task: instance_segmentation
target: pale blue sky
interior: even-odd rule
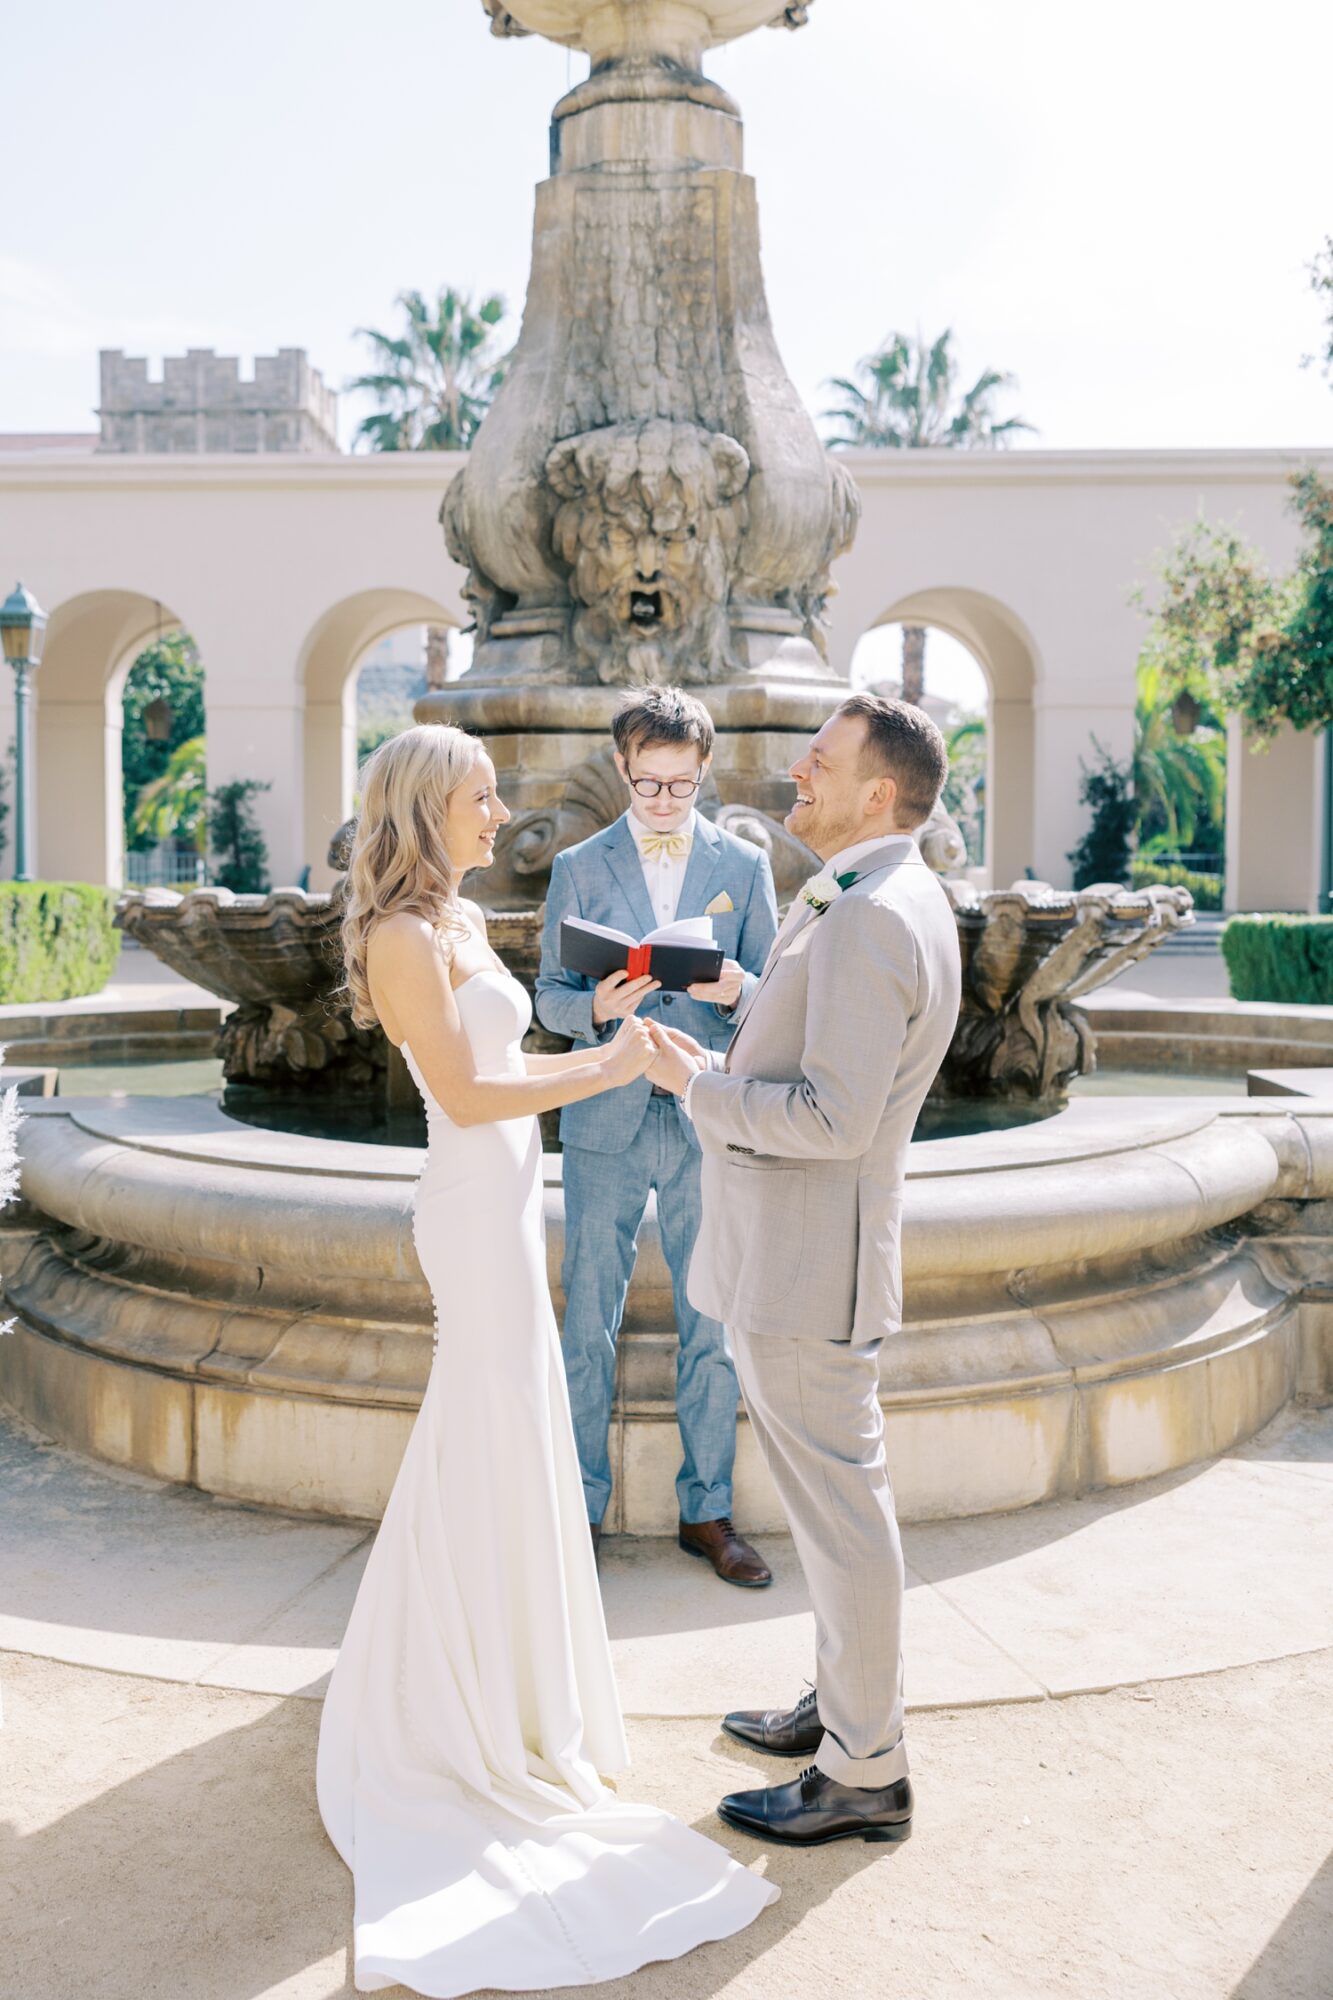
[[[770,302],[781,348],[799,388],[818,409],[822,377],[848,368],[892,327],[954,328],[964,367],[1006,366],[1021,377],[1018,404],[1048,446],[1333,444],[1333,390],[1298,360],[1317,343],[1320,319],[1303,270],[1333,223],[1327,90],[1333,71],[1333,7],[1328,0],[1123,0],[1093,8],[1059,0],[815,0],[810,27],[796,35],[762,32],[710,56],[707,66],[741,101],[760,199]],[[9,13],[4,42],[6,195],[0,245],[0,430],[92,427],[99,345],[159,356],[199,344],[243,355],[302,344],[335,387],[358,365],[354,326],[392,322],[395,291],[450,280],[522,303],[534,182],[545,172],[549,105],[586,65],[547,44],[491,39],[479,0],[234,0],[226,8],[164,0],[66,0]]]

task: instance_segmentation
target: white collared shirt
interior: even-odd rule
[[[892,841],[913,844],[915,836],[911,833],[893,832],[856,843],[842,850],[824,863],[820,871],[835,877],[855,868],[863,858]]]
[[[646,827],[629,811],[626,818],[636,843],[648,893],[657,927],[675,921],[689,859],[689,853],[673,857],[662,850],[650,857],[644,856],[643,840],[655,830]],[[691,841],[697,836],[697,813],[693,808],[685,823],[673,831],[690,837]]]

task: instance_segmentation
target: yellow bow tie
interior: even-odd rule
[[[664,854],[674,859],[682,857],[690,852],[693,836],[684,832],[661,833],[649,831],[641,835],[641,852],[645,858],[652,858]]]

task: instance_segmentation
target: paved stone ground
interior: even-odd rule
[[[1333,1987],[1333,1650],[1199,1679],[1035,1704],[925,1714],[912,1729],[919,1812],[914,1839],[896,1850],[850,1842],[809,1854],[761,1847],[722,1827],[711,1811],[719,1793],[773,1770],[698,1722],[662,1721],[633,1724],[631,1788],[671,1808],[780,1882],[783,1899],[743,1935],[599,1989],[610,2000],[828,2000],[1057,2000],[1326,2000]],[[153,1681],[16,1655],[0,1656],[5,1703],[0,1908],[5,1994],[19,2000],[325,2000],[349,1994],[350,1883],[317,1820],[311,1780],[319,1710],[314,1702]]]
[[[775,1539],[773,1592],[730,1592],[664,1543],[612,1543],[602,1574],[635,1759],[620,1788],[667,1806],[779,1881],[784,1898],[746,1934],[606,1989],[608,2000],[862,2000],[1330,2000],[1333,1970],[1333,1410],[1291,1410],[1231,1457],[1132,1489],[1007,1516],[909,1530],[909,1731],[919,1796],[917,1834],[902,1850],[847,1843],[808,1855],[762,1846],[722,1827],[712,1811],[722,1792],[793,1771],[749,1755],[720,1735],[715,1718],[731,1702],[781,1698],[809,1664],[809,1617],[786,1546]],[[367,1543],[365,1530],[238,1509],[76,1458],[6,1417],[0,1427],[0,1646],[0,1995],[5,2000],[336,2000],[349,1986],[350,1882],[317,1821],[312,1779],[321,1687]]]

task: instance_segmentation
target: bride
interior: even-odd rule
[[[545,1268],[539,1113],[631,1082],[656,1056],[647,1028],[629,1015],[611,1042],[577,1055],[524,1055],[530,1001],[490,948],[481,911],[457,892],[464,872],[490,864],[497,830],[509,817],[484,748],[455,727],[423,724],[387,741],[366,764],[343,923],[347,979],[358,1023],[379,1022],[406,1060],[427,1107],[428,1149],[415,1200],[415,1245],[436,1306],[436,1352],[426,1392],[357,1596],[323,1711],[317,1765],[318,1806],[330,1838],[355,1878],[355,1987],[367,1993],[399,1983],[436,2000],[485,1988],[521,1991],[605,1981],[743,1929],[778,1892],[710,1841],[660,1810],[619,1800],[603,1779],[628,1763]]]

